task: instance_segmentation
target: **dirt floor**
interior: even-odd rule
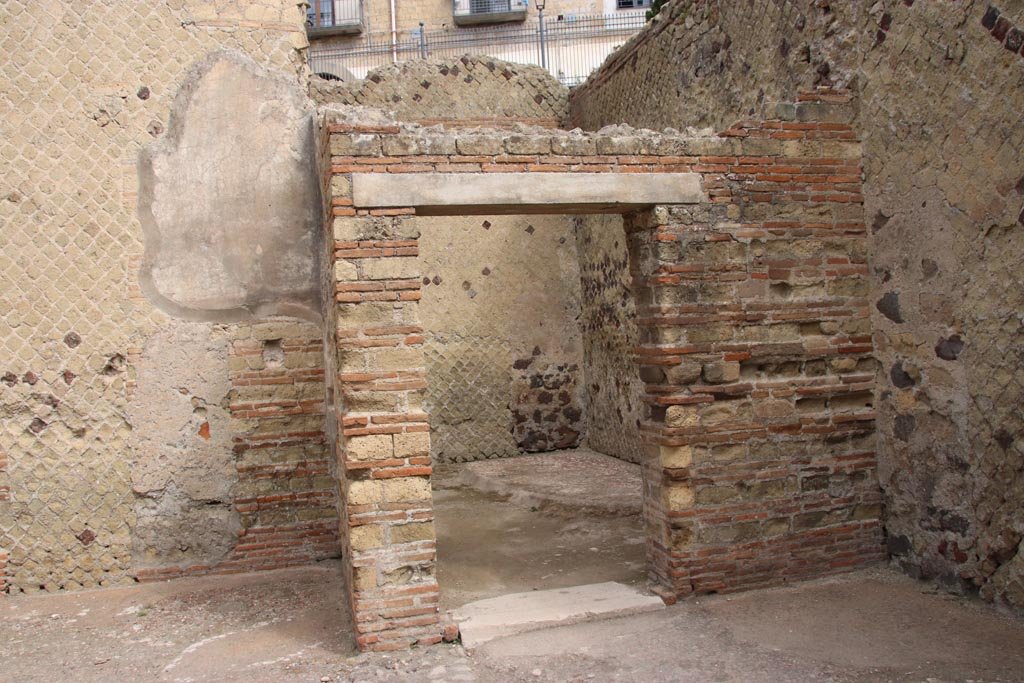
[[[514,593],[611,581],[642,586],[646,581],[644,540],[640,510],[641,495],[639,467],[583,448],[507,459],[476,462],[440,469],[433,480],[436,526],[438,538],[438,579],[442,587],[442,606],[449,610],[472,601]]]
[[[937,592],[935,588],[882,568],[778,589],[692,599],[660,611],[544,630],[493,640],[469,654],[459,645],[444,645],[393,654],[357,654],[338,561],[312,567],[56,595],[0,597],[0,682],[216,681],[220,683],[276,681],[478,681],[485,683],[540,681],[838,681],[1024,681],[1024,616],[1002,614],[991,606]],[[577,451],[466,466],[440,472],[434,481],[442,602],[446,610],[473,600],[511,593],[608,581],[642,584],[644,571],[638,502],[639,473],[628,464]]]
[[[395,654],[355,655],[349,623],[341,607],[343,591],[336,562],[317,567],[57,595],[0,598],[0,681],[226,681],[478,681],[489,683],[504,681],[1019,681],[1024,680],[1024,619],[999,613],[991,606],[934,592],[932,587],[882,569],[784,588],[690,600],[654,613],[546,630],[493,641],[469,655],[455,644]]]

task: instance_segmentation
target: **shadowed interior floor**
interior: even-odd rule
[[[520,592],[614,581],[639,586],[646,581],[644,540],[640,511],[641,494],[639,467],[583,448],[441,467],[433,480],[435,513],[438,541],[438,578],[441,588],[443,609],[452,609],[472,601]]]

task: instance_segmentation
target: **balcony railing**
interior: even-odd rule
[[[528,7],[528,0],[453,0],[453,16],[455,24],[460,26],[467,25],[516,21],[522,21],[526,19]]]
[[[624,43],[645,25],[644,11],[621,11],[610,15],[562,15],[546,20],[543,33],[536,21],[513,25],[402,32],[393,44],[389,33],[368,33],[350,46],[312,44],[309,53],[310,65],[314,73],[330,76],[353,75],[357,78],[364,78],[369,70],[389,64],[420,58],[456,58],[463,55],[480,56],[485,55],[521,64],[543,65],[565,85],[572,86],[581,83],[615,49]]]
[[[307,11],[307,33],[312,37],[360,33],[363,29],[363,15],[362,0],[309,0],[309,7]]]

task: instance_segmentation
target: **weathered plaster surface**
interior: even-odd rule
[[[319,234],[319,197],[313,136],[313,114],[296,80],[274,72],[237,53],[217,52],[198,63],[180,89],[172,107],[167,136],[144,150],[139,159],[139,213],[146,239],[146,252],[140,276],[143,292],[159,307],[175,316],[199,320],[234,321],[274,315],[292,315],[313,320],[318,318],[316,260],[315,250]]]
[[[128,414],[134,428],[130,440],[133,454],[131,480],[135,495],[136,524],[133,535],[133,558],[137,566],[212,564],[221,559],[234,547],[239,526],[238,516],[232,505],[232,490],[237,481],[232,444],[231,416],[226,408],[231,388],[227,373],[229,337],[226,329],[198,323],[171,322],[148,340],[135,367],[137,384]]]

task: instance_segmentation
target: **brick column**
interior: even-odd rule
[[[335,441],[346,567],[359,647],[364,650],[389,650],[440,641],[438,586],[434,574],[436,555],[430,480],[431,469],[429,423],[420,401],[426,384],[418,306],[420,295],[417,231],[412,210],[397,209],[357,213],[345,193],[349,185],[344,176],[335,176],[333,202],[333,315],[335,351],[331,394],[337,427]]]
[[[879,492],[875,472],[873,391],[875,370],[868,317],[864,230],[858,185],[854,184],[857,147],[847,141],[783,146],[778,143],[750,143],[762,156],[711,156],[700,167],[710,200],[701,205],[661,207],[627,217],[640,338],[637,358],[645,385],[646,419],[645,507],[653,582],[669,599],[695,592],[722,592],[823,575],[882,560]],[[853,159],[823,157],[819,149],[826,144]],[[766,156],[763,151],[777,148],[808,155]],[[798,181],[817,183],[810,195]]]
[[[668,514],[675,503],[679,493],[666,486],[666,467],[674,464],[675,454],[667,450],[663,459],[661,425],[664,410],[648,401],[642,426],[643,456],[641,467],[643,494],[643,514],[647,551],[649,587],[670,604],[687,592],[673,584],[671,572],[671,554],[680,541]],[[628,243],[630,271],[638,314],[650,308],[659,298],[656,276],[664,250],[659,228],[665,219],[666,209],[662,207],[624,216],[623,221]],[[656,386],[663,383],[667,367],[679,361],[673,355],[655,356],[642,345],[636,357],[641,380],[645,383],[648,398],[656,392]],[[639,319],[641,344],[657,333],[649,319]],[[687,459],[683,467],[690,465]]]

